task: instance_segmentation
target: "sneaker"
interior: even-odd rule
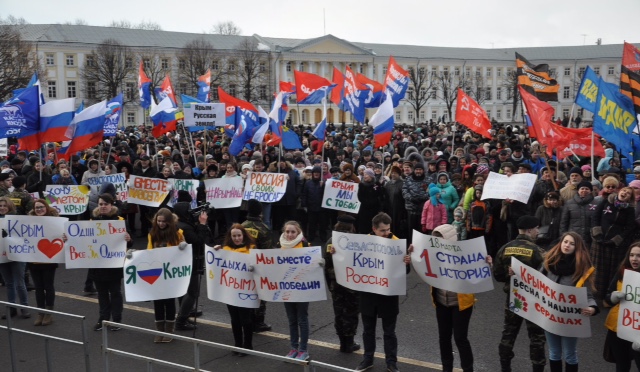
[[[91,287],[87,288],[84,288],[83,292],[87,295],[93,295],[97,293],[97,290],[95,288]]]
[[[94,327],[94,331],[101,331],[103,328],[102,321],[98,321]]]
[[[272,328],[271,325],[265,323],[261,323],[254,326],[254,333],[258,333],[262,332],[271,331]]]
[[[285,356],[288,358],[290,358],[295,359],[298,353],[298,350],[295,349],[291,349],[289,353]]]
[[[399,372],[399,370],[395,362],[391,362],[387,364],[387,371],[390,372]]]
[[[177,322],[176,320],[175,329],[175,330],[182,331],[191,331],[196,329],[197,328],[196,325],[186,321],[182,322]]]
[[[299,351],[295,358],[297,360],[305,361],[309,359],[309,353],[306,351]]]
[[[111,331],[118,331],[122,329],[120,326],[115,325],[111,325],[107,328]]]
[[[356,367],[355,371],[365,371],[370,369],[373,368],[373,360],[365,359]]]

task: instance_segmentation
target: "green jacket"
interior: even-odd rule
[[[504,245],[498,252],[494,261],[493,273],[496,280],[505,283],[504,288],[505,293],[508,293],[510,287],[508,270],[511,265],[511,257],[514,257],[520,261],[536,270],[541,269],[544,259],[544,253],[541,248],[536,245],[531,238],[526,235],[520,234],[512,241]]]
[[[260,217],[255,217],[247,216],[247,220],[242,223],[242,225],[253,238],[258,249],[269,249],[273,248],[273,244],[271,238],[271,231],[268,227],[262,220]]]

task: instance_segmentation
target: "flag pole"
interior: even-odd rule
[[[39,173],[39,181],[42,181],[42,171],[44,167],[43,156],[43,150],[44,144],[41,144],[40,148],[38,152],[39,152],[41,167]],[[54,149],[55,151],[55,146]]]
[[[109,165],[109,156],[113,147],[113,143],[115,140],[115,136],[113,136],[110,142],[109,150],[108,151],[107,158],[105,162],[105,167],[106,169]]]
[[[570,116],[569,121],[567,125],[568,127],[572,127],[571,124],[573,119],[573,115],[575,106],[575,99],[574,101],[571,108]]]
[[[594,159],[595,145],[595,134],[592,127],[591,142],[591,181],[593,182],[595,179],[595,163]]]

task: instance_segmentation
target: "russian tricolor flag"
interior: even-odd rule
[[[151,101],[150,86],[152,82],[145,73],[144,69],[143,60],[140,61],[139,70],[138,85],[140,100],[140,104],[144,109],[148,109],[151,105]]]
[[[177,122],[175,113],[176,109],[170,97],[166,96],[157,106],[153,101],[151,104],[150,116],[154,125],[152,132],[153,136],[157,138],[170,131],[175,131],[177,126]]]
[[[394,114],[393,101],[390,92],[386,91],[386,98],[372,117],[368,123],[374,128],[374,143],[375,147],[381,147],[387,145],[391,138],[394,126]]]
[[[68,139],[66,135],[67,130],[73,119],[75,114],[75,98],[69,98],[60,100],[50,101],[40,106],[40,132],[23,137],[19,141],[20,148],[26,150],[36,150],[40,148],[43,143],[64,141]]]
[[[105,116],[107,109],[107,103],[106,100],[93,105],[76,115],[67,130],[66,137],[72,140],[67,149],[66,154],[72,154],[80,150],[86,149],[96,145],[102,141],[104,130]]]

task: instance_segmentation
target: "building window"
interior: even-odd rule
[[[425,112],[424,111],[420,111],[419,115],[419,119],[422,121],[424,121],[426,116]]]
[[[136,113],[134,112],[128,112],[127,115],[127,124],[136,124]]]
[[[435,88],[432,88],[431,93],[430,91],[431,99],[436,99],[437,97],[437,88],[433,87]]]
[[[496,68],[496,75],[497,77],[501,77],[502,75],[502,68]]]
[[[54,81],[49,81],[47,82],[48,94],[48,98],[57,98],[57,91],[56,82]]]
[[[161,68],[164,69],[168,69],[169,67],[169,60],[167,58],[163,58],[162,60],[161,58]]]
[[[565,68],[564,69],[564,76],[571,76],[571,68],[567,67]]]
[[[95,65],[95,60],[93,55],[90,55],[86,56],[86,66],[89,67],[94,67]]]
[[[420,76],[424,76],[425,74],[425,69],[424,67],[420,67],[419,70],[419,74]]]
[[[454,67],[454,76],[460,76],[460,67]]]
[[[213,60],[215,61],[212,61],[211,69],[214,70],[218,70],[219,68],[219,62],[217,60]]]
[[[471,69],[470,67],[466,67],[465,70],[465,77],[470,77],[471,75]]]
[[[265,100],[267,99],[267,86],[265,85],[261,85],[259,88],[259,93],[260,99]]]
[[[150,59],[148,58],[144,58],[143,61],[143,65],[144,69],[150,69],[151,65],[150,63]]]
[[[556,74],[556,69],[554,68],[550,68],[549,71],[549,76],[553,78]]]
[[[302,123],[306,123],[307,121],[307,111],[305,110],[304,109],[301,113],[301,119]]]
[[[179,92],[183,94],[188,94],[187,89],[187,85],[186,83],[183,83],[179,84]]]
[[[129,57],[125,59],[125,67],[128,68],[133,68],[133,59]]]
[[[376,75],[376,67],[375,63],[372,67],[372,73],[375,78]]]
[[[497,109],[496,112],[496,119],[502,119],[502,111],[499,109]]]
[[[186,61],[184,59],[180,59],[179,62],[179,69],[181,70],[185,70],[186,68]]]
[[[584,75],[586,68],[584,67],[579,67],[579,75],[580,77]]]
[[[492,70],[491,68],[487,68],[485,74],[486,77],[488,78],[492,76]]]
[[[492,88],[486,88],[485,91],[485,100],[492,100]]]
[[[414,118],[414,113],[413,111],[409,111],[408,114],[408,120],[413,120]]]
[[[229,71],[236,71],[236,62],[234,61],[230,61],[229,64]]]
[[[236,86],[235,84],[231,84],[229,87],[229,94],[232,96],[236,96]]]
[[[434,74],[434,77],[437,73],[437,67],[432,67],[431,72],[433,76]]]
[[[359,67],[359,72],[360,74],[364,74],[365,64],[360,64]]]
[[[54,54],[46,54],[46,64],[47,66],[51,66],[55,65],[55,61]]]
[[[287,62],[286,65],[286,72],[291,72],[292,68],[291,67],[291,62]]]
[[[73,55],[66,55],[66,66],[75,66],[75,56]]]
[[[132,82],[127,82],[125,86],[126,86],[126,91],[125,89],[126,95],[126,99],[130,101],[132,101],[135,99],[136,85]]]
[[[507,119],[511,119],[511,109],[506,109],[506,114],[505,112],[506,118]]]
[[[496,98],[497,100],[501,100],[502,98],[502,88],[497,88],[496,91]]]
[[[406,95],[408,100],[411,100],[415,99],[414,94],[414,89],[412,88],[408,88],[407,91]]]
[[[97,94],[96,91],[96,83],[94,82],[88,82],[87,85],[87,98],[91,99],[95,99]]]
[[[265,73],[266,71],[266,63],[264,62],[260,62],[259,67],[259,72],[261,73]]]
[[[383,71],[382,69],[383,75],[385,75],[386,77],[387,71],[387,65],[383,65]]]
[[[593,70],[595,74],[599,76],[600,74],[600,67],[594,67]]]
[[[436,110],[432,110],[431,113],[431,118],[432,120],[436,120],[437,122],[437,112]]]
[[[449,68],[447,67],[443,67],[443,74],[445,77],[448,76],[449,72]]]
[[[608,75],[614,75],[615,72],[615,68],[613,66],[609,66],[608,69]]]
[[[570,97],[570,88],[569,86],[565,86],[564,88],[563,86],[563,98],[565,99],[569,99]]]
[[[304,62],[300,62],[299,64],[298,71],[303,72],[305,71],[305,66]]]
[[[398,122],[401,120],[401,113],[400,111],[396,111],[395,114],[395,121]]]
[[[476,71],[475,75],[477,78],[481,77],[481,69],[477,68]]]
[[[569,113],[571,111],[567,108],[564,108],[563,111],[563,116],[568,118],[569,117]]]
[[[427,92],[426,88],[422,87],[424,88],[420,88],[420,92],[419,95],[420,99],[422,99],[426,97],[427,97]]]
[[[72,98],[76,97],[76,82],[74,81],[68,81],[67,84],[67,96],[68,98]]]

